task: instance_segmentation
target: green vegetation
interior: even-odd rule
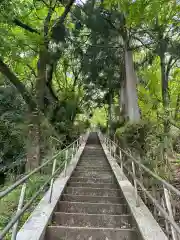
[[[2,230],[7,224],[11,218],[16,212],[20,194],[21,190],[21,187],[19,187],[16,189],[11,193],[7,196],[1,200],[0,205],[0,230]],[[32,199],[31,198],[45,181],[48,179],[49,175],[45,175],[35,174],[28,182],[26,187],[25,204],[28,200]],[[43,196],[44,192],[42,192],[38,197],[31,207],[25,213],[21,219],[20,226],[25,222],[32,211],[37,204]],[[10,232],[5,239],[11,239],[10,236]],[[2,190],[7,188],[7,187],[10,183],[9,184],[4,186]]]
[[[3,0],[0,4],[0,44],[0,184],[3,188],[9,184],[9,175],[14,181],[38,166],[49,157],[72,142],[82,133],[91,126],[98,126],[101,130],[142,161],[151,169],[167,179],[173,180],[173,171],[170,177],[169,171],[179,163],[180,143],[180,65],[180,5],[178,1],[160,0],[152,1],[136,0],[90,0],[84,1],[62,0]],[[14,202],[19,190],[16,191],[5,200],[2,209],[7,209],[7,215],[1,220],[1,227],[6,223],[16,204]],[[35,186],[27,191],[35,192],[36,186],[46,179],[46,174],[41,178],[38,174]]]

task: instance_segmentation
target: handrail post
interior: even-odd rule
[[[110,140],[109,147],[110,154],[112,157],[112,144]]]
[[[139,207],[140,203],[139,202],[138,192],[136,178],[136,174],[134,162],[132,160],[132,166],[133,176],[134,180],[133,178],[134,183],[135,193],[136,203],[136,207]]]
[[[107,147],[107,141],[108,141],[106,137],[105,138],[105,144]]]
[[[123,171],[123,165],[122,152],[120,148],[119,149],[119,155],[121,167],[122,173]]]
[[[64,177],[66,177],[67,164],[68,158],[68,148],[65,153],[65,162],[64,173]]]
[[[49,203],[51,203],[52,197],[53,186],[54,180],[54,176],[51,180],[50,185],[50,190],[49,199]],[[56,161],[57,163],[56,159],[56,157],[53,162],[52,172],[52,176],[54,174],[56,166]]]
[[[112,141],[112,156],[115,157],[115,145]]]
[[[168,212],[169,212],[169,215],[172,219],[174,222],[174,218],[172,210],[171,202],[169,192],[169,190],[163,186],[165,200]],[[172,235],[173,240],[178,240],[177,235],[177,234],[174,228],[171,224],[170,222],[170,224]]]
[[[74,154],[74,142],[72,148],[72,153],[71,158],[73,158]]]
[[[83,136],[81,134],[79,144],[81,146],[83,142]]]
[[[25,183],[22,185],[21,192],[18,205],[17,212],[17,213],[22,209],[24,201],[26,188],[26,183]],[[14,225],[13,227],[11,240],[16,240],[17,232],[18,231],[19,219],[18,219]]]
[[[76,153],[77,153],[80,143],[79,139],[77,140]]]
[[[107,137],[107,148],[109,151],[109,139]]]

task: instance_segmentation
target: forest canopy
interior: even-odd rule
[[[3,169],[7,168],[13,163],[25,162],[26,169],[32,169],[38,166],[44,157],[57,148],[62,148],[70,143],[90,126],[97,126],[116,140],[124,142],[149,157],[154,150],[152,159],[156,158],[160,146],[165,154],[169,154],[167,149],[179,153],[180,135],[179,131],[180,125],[180,69],[180,6],[178,1],[160,0],[96,0],[79,1],[71,0],[3,0],[0,4],[0,98],[1,156],[0,163]],[[163,156],[160,161],[165,161]]]

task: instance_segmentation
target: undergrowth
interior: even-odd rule
[[[171,180],[172,176],[171,165],[168,160],[168,155],[173,152],[173,137],[171,134],[165,135],[163,132],[163,127],[160,123],[141,120],[140,122],[132,124],[133,123],[128,123],[121,127],[116,129],[115,136],[116,140],[125,150],[130,151],[132,155],[139,158],[145,166],[146,166],[154,172],[165,179]]]
[[[18,187],[6,196],[1,199],[0,202],[0,230],[1,232],[11,219],[16,213],[20,196],[22,185]],[[52,169],[52,162],[48,165],[43,168],[42,171],[33,175],[27,180],[26,184],[26,188],[24,204],[26,204],[34,195],[46,181],[50,178]],[[45,193],[49,188],[49,183],[47,186],[39,195],[34,201],[33,203],[20,219],[19,228],[23,225]],[[0,190],[1,191],[5,190],[5,189],[14,183],[13,179],[14,179],[12,175],[8,175],[10,176],[6,178],[9,179],[6,183]],[[64,159],[65,152],[63,152],[58,156],[57,160],[56,169],[62,166],[62,162]],[[6,240],[10,240],[11,238],[12,229],[11,229],[4,239]],[[72,153],[73,152],[69,151],[69,160]],[[61,171],[61,170],[56,174],[58,175]]]
[[[13,191],[6,196],[0,200],[0,232],[6,226],[12,217],[16,213],[20,194],[22,185],[21,185]],[[34,174],[28,181],[26,187],[25,197],[24,204],[26,204],[45,182],[49,177],[49,175]],[[42,192],[33,203],[32,205],[25,213],[22,217],[19,226],[21,227],[22,225],[27,219],[34,208],[40,200],[44,194],[44,192]],[[1,190],[5,190],[6,188],[12,184],[12,182],[8,182]],[[12,229],[11,230],[4,239],[8,239],[9,240],[11,235]]]

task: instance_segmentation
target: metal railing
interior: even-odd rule
[[[63,170],[64,172],[64,177],[66,177],[66,172],[68,164],[75,155],[77,152],[82,143],[84,142],[85,136],[80,136],[80,137],[68,146],[62,150],[61,150],[54,156],[50,159],[46,161],[40,166],[36,168],[32,171],[10,186],[6,189],[0,192],[0,201],[4,199],[7,195],[13,192],[13,191],[21,186],[21,190],[16,214],[13,216],[5,227],[0,233],[0,239],[3,239],[12,228],[12,231],[11,240],[16,240],[19,222],[21,218],[29,207],[31,207],[34,202],[40,195],[43,191],[47,190],[47,186],[49,189],[49,205],[51,202],[53,189],[53,185],[55,177],[61,173]],[[42,173],[42,170],[46,168],[45,167],[52,172],[48,175],[50,175],[43,185],[39,188],[31,198],[24,204],[25,200],[25,196],[26,190],[28,186],[27,184],[31,177],[37,173]]]
[[[178,240],[180,239],[180,225],[179,227],[180,219],[180,204],[178,205],[180,198],[180,191],[146,167],[129,153],[127,152],[106,136],[99,132],[99,136],[101,140],[106,146],[109,151],[110,155],[115,158],[117,162],[120,166],[122,171],[134,186],[135,190],[136,206],[139,207],[141,202],[140,199],[141,198],[150,210],[162,229],[165,233],[169,239]]]

